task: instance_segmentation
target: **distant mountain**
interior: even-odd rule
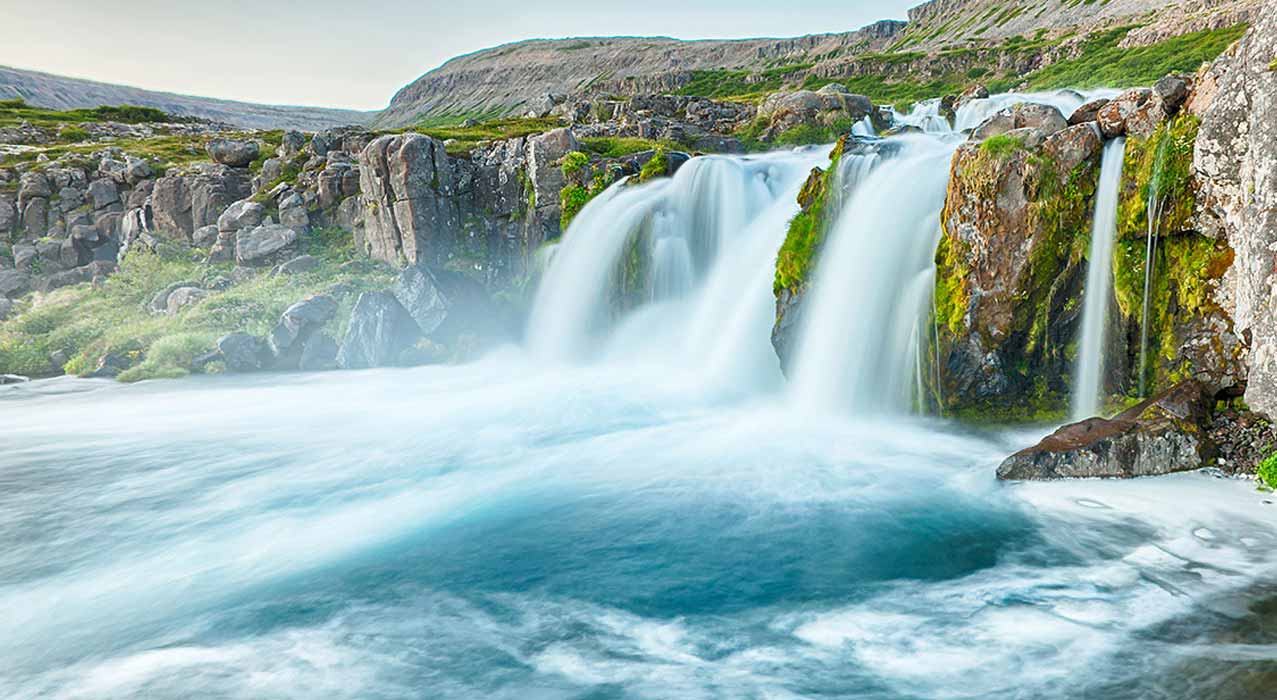
[[[157,108],[172,114],[199,117],[246,128],[316,130],[345,125],[364,125],[370,123],[377,112],[295,106],[265,105],[153,91],[0,66],[0,99],[22,98],[32,105],[53,109],[89,108],[104,105],[130,104]]]
[[[933,0],[909,10],[908,21],[884,20],[855,31],[782,39],[700,40],[631,37],[544,39],[513,43],[454,58],[401,89],[374,122],[385,127],[407,126],[432,117],[491,117],[544,111],[547,94],[575,97],[673,92],[730,98],[808,84],[869,77],[891,82],[925,82],[977,73],[1015,76],[1076,55],[1084,37],[1108,28],[1131,28],[1122,46],[1149,45],[1169,37],[1253,21],[1260,0]]]

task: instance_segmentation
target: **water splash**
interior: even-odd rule
[[[1120,138],[1110,141],[1104,148],[1092,226],[1087,275],[1083,295],[1082,327],[1075,372],[1072,402],[1072,418],[1079,420],[1096,415],[1101,407],[1105,361],[1104,350],[1110,317],[1112,293],[1112,260],[1119,194],[1126,141]]]

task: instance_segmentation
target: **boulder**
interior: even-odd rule
[[[261,225],[266,209],[259,203],[248,200],[240,200],[232,204],[218,217],[216,225],[219,232],[236,232],[242,229]]]
[[[306,142],[306,138],[304,134],[294,130],[288,130],[282,135],[280,144],[276,151],[277,155],[283,159],[290,159],[301,153],[305,146]]]
[[[282,369],[297,369],[304,344],[314,332],[321,328],[336,315],[337,301],[329,295],[316,295],[293,304],[286,309],[267,340],[275,357],[275,367]]]
[[[247,166],[258,157],[260,150],[259,144],[254,141],[230,139],[212,139],[207,146],[207,151],[210,157],[216,162],[231,167],[243,168]]]
[[[191,209],[191,194],[186,179],[177,175],[168,175],[155,181],[151,197],[151,208],[155,230],[171,236],[176,236],[194,231]]]
[[[0,321],[6,320],[12,312],[14,306],[14,302],[8,298],[0,297]]]
[[[1168,114],[1176,114],[1190,95],[1190,81],[1183,76],[1171,74],[1160,79],[1153,85],[1153,94]]]
[[[277,275],[289,275],[302,273],[311,271],[319,267],[320,261],[317,257],[310,255],[301,255],[290,260],[276,267],[273,272]]]
[[[970,139],[979,141],[995,136],[1022,129],[1033,129],[1041,133],[1044,138],[1064,129],[1068,126],[1068,121],[1057,108],[1047,105],[1023,103],[1010,108],[1004,109],[990,116],[972,131]]]
[[[113,180],[106,178],[100,178],[90,183],[88,190],[89,195],[93,201],[93,206],[95,210],[102,210],[114,204],[120,203],[120,195],[118,187]]]
[[[162,289],[154,295],[147,306],[148,310],[153,313],[158,314],[168,313],[169,307],[169,298],[176,290],[187,288],[200,288],[199,283],[194,281],[180,281],[169,285]]]
[[[1096,118],[1102,133],[1107,138],[1113,138],[1126,135],[1127,131],[1126,120],[1149,101],[1152,95],[1152,90],[1145,88],[1135,88],[1126,91],[1113,99],[1097,111]]]
[[[314,333],[305,343],[299,361],[298,369],[302,371],[325,371],[337,369],[337,357],[339,349],[335,340],[325,333]]]
[[[29,378],[25,376],[14,374],[0,374],[0,385],[9,385],[30,382]]]
[[[246,333],[238,332],[223,336],[217,342],[217,353],[225,364],[227,372],[237,373],[258,371],[266,367],[270,357],[270,352],[261,339]]]
[[[305,202],[301,196],[295,193],[282,199],[279,203],[279,223],[301,233],[309,229],[310,222]]]
[[[412,346],[420,334],[415,322],[390,292],[367,292],[360,295],[352,312],[347,333],[340,346],[337,362],[340,367],[347,369],[357,369],[387,366],[395,363],[402,352]]]
[[[192,241],[195,246],[199,248],[208,248],[214,245],[220,236],[217,225],[210,225],[197,228],[192,237]]]
[[[235,260],[239,265],[260,266],[268,264],[292,248],[297,240],[297,233],[289,227],[276,224],[267,224],[239,231],[235,238]]]
[[[1046,480],[1068,478],[1125,478],[1155,475],[1198,469],[1208,464],[1215,454],[1215,448],[1207,433],[1210,422],[1213,397],[1200,383],[1190,380],[1127,410],[1112,419],[1092,418],[1063,427],[1034,446],[1016,453],[1003,462],[997,470],[997,478],[1011,480]]]
[[[31,290],[31,278],[28,274],[14,270],[7,270],[5,271],[0,271],[0,298],[8,298],[12,299],[20,297],[24,295]]]
[[[169,314],[174,314],[184,308],[196,304],[208,296],[211,293],[201,288],[195,287],[182,287],[169,294],[166,301],[167,303],[166,312]]]
[[[434,275],[430,270],[418,265],[410,265],[403,270],[396,282],[393,295],[415,322],[422,335],[429,336],[447,319],[451,303],[439,288]]]
[[[1099,98],[1087,102],[1078,107],[1068,118],[1069,125],[1076,125],[1096,121],[1099,111],[1111,101],[1107,98]]]
[[[1047,138],[1043,144],[1043,151],[1052,157],[1058,169],[1062,172],[1070,173],[1083,162],[1096,158],[1104,147],[1098,127],[1092,122],[1084,122],[1059,131]]]

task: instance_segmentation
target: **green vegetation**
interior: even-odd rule
[[[1150,357],[1147,379],[1151,387],[1165,387],[1187,376],[1189,367],[1179,351],[1183,327],[1194,319],[1218,313],[1211,292],[1233,261],[1233,251],[1226,244],[1189,231],[1196,206],[1191,174],[1192,152],[1199,125],[1197,117],[1183,115],[1160,127],[1149,137],[1132,137],[1127,140],[1113,264],[1115,294],[1121,316],[1138,327],[1143,321],[1145,271],[1147,262],[1148,204],[1151,195],[1163,204],[1157,224],[1159,242],[1154,259],[1148,318]]]
[[[776,272],[772,290],[778,297],[784,289],[796,294],[804,289],[814,268],[819,250],[823,244],[826,226],[826,213],[825,208],[830,191],[833,176],[842,157],[846,142],[846,138],[840,139],[830,155],[831,163],[827,169],[814,168],[799,193],[800,212],[790,221],[785,239],[777,255]]]
[[[585,153],[578,151],[574,151],[567,154],[562,158],[560,166],[561,171],[565,178],[570,178],[589,164],[590,160],[589,156]]]
[[[664,148],[659,148],[653,157],[646,162],[641,169],[637,179],[639,183],[648,181],[652,179],[665,176],[668,172],[669,165],[667,153]]]
[[[102,290],[83,284],[22,301],[14,317],[0,324],[0,371],[43,377],[58,369],[75,375],[94,371],[100,357],[111,352],[135,364],[121,380],[176,376],[186,372],[192,357],[211,349],[213,341],[222,334],[241,330],[261,336],[268,333],[286,307],[305,297],[326,291],[341,283],[355,291],[341,299],[341,308],[327,331],[340,338],[357,292],[383,288],[393,282],[393,275],[380,269],[362,272],[339,269],[354,250],[347,233],[319,230],[304,236],[302,247],[322,256],[319,267],[307,273],[274,276],[266,272],[211,295],[173,315],[154,315],[145,307],[159,291],[177,282],[190,281],[207,285],[214,277],[229,276],[231,265],[209,265],[193,262],[190,249],[173,243],[157,253],[130,252],[118,273],[108,278]],[[50,356],[57,351],[70,359],[63,368],[50,367]]]
[[[1192,188],[1192,169],[1193,149],[1200,123],[1195,115],[1182,114],[1147,137],[1128,137],[1126,144],[1118,222],[1118,238],[1144,236],[1148,228],[1148,201],[1153,194],[1161,205],[1161,215],[1157,223],[1159,232],[1167,234],[1188,229],[1197,203]]]
[[[197,121],[191,118],[175,116],[153,108],[129,105],[111,106],[101,106],[91,109],[57,110],[41,108],[29,105],[22,98],[16,99],[0,100],[0,126],[16,126],[25,120],[36,126],[47,127],[88,122],[103,122],[110,121],[133,124],[144,123],[175,123]]]
[[[580,184],[567,184],[560,192],[560,204],[561,208],[560,231],[566,233],[570,224],[577,214],[582,210],[592,197],[588,189]]]
[[[448,141],[447,150],[450,155],[466,155],[482,142],[500,140],[538,134],[564,126],[564,122],[557,118],[500,118],[480,122],[472,126],[461,126],[459,122],[449,125],[431,125],[431,120],[424,120],[421,124],[405,131],[415,131],[443,141]]]
[[[1147,46],[1124,48],[1118,46],[1134,26],[1121,27],[1098,33],[1084,40],[1078,57],[1057,62],[1026,76],[1030,89],[1113,87],[1126,87],[1151,84],[1168,73],[1193,72],[1204,62],[1213,60],[1244,33],[1247,25],[1237,25],[1233,27],[1201,31],[1172,38]],[[992,92],[1026,80],[1025,76],[1009,76],[1003,81],[988,86]]]
[[[797,63],[754,72],[747,70],[703,70],[693,71],[691,80],[675,94],[721,99],[757,100],[779,90],[787,84],[792,82],[796,76],[811,68],[813,63]]]
[[[1274,453],[1261,461],[1257,468],[1257,475],[1263,487],[1269,490],[1277,489],[1277,453]]]
[[[985,139],[980,145],[980,150],[994,159],[1003,160],[1016,152],[1024,149],[1023,141],[1019,138],[1008,134],[999,134]]]
[[[679,149],[679,145],[671,142],[631,137],[586,137],[579,140],[581,144],[588,152],[596,154],[604,158],[617,158],[642,152],[664,148],[672,150]]]

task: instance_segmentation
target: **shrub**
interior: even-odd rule
[[[71,143],[78,143],[89,139],[90,135],[88,131],[80,127],[72,126],[67,126],[59,131],[59,136],[60,140]]]
[[[122,382],[134,382],[148,379],[167,378],[177,378],[187,375],[194,360],[212,349],[215,339],[212,334],[205,332],[185,332],[162,337],[154,342],[142,363],[122,372],[117,379]]]
[[[583,152],[577,151],[572,151],[564,156],[561,161],[561,170],[565,178],[569,178],[580,171],[589,164],[589,156]]]

